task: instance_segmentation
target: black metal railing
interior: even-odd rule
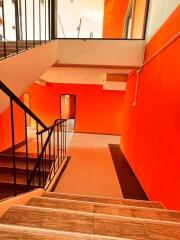
[[[52,31],[53,29],[51,25],[53,21],[51,20],[54,16],[53,11],[53,0],[26,0],[22,1],[18,0],[11,1],[11,8],[9,10],[9,5],[7,5],[9,1],[1,0],[0,11],[0,56],[0,60],[27,50],[27,49],[35,47],[53,40],[53,35]],[[8,17],[10,12],[12,14],[11,18]]]
[[[0,83],[0,91],[1,97],[5,97],[5,100],[10,103],[7,116],[9,116],[4,127],[11,136],[5,136],[11,138],[8,145],[11,145],[9,149],[0,153],[1,157],[4,154],[11,159],[11,163],[12,175],[9,177],[12,179],[11,186],[13,188],[9,196],[15,196],[20,193],[31,190],[38,187],[44,188],[49,186],[66,156],[66,120],[57,119],[52,126],[48,127],[13,93],[1,80]],[[28,129],[28,119],[30,118],[33,125]],[[21,165],[19,170],[19,160],[21,157]],[[21,152],[18,148],[22,146],[23,150]],[[0,133],[0,138],[3,139],[2,132]],[[22,163],[24,172],[22,174]],[[22,191],[22,183],[24,187]],[[17,111],[19,115],[16,115]],[[1,195],[1,188],[0,193]]]
[[[40,139],[40,146],[38,146],[40,154],[39,155],[37,162],[31,175],[29,179],[28,185],[33,187],[33,188],[37,187],[41,187],[47,189],[51,183],[64,160],[66,156],[66,120],[58,119],[57,118],[52,126],[47,129],[37,132],[37,138]],[[43,145],[43,143],[44,138],[45,139],[45,143]]]

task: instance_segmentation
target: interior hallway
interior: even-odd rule
[[[60,180],[55,189],[55,192],[67,193],[76,194],[96,196],[119,197],[123,197],[122,193],[116,172],[111,155],[108,144],[119,144],[120,140],[119,136],[106,135],[92,134],[87,134],[75,133],[72,138],[71,142],[68,148],[68,154],[71,158]]]

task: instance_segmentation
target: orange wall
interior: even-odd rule
[[[11,124],[10,111],[10,107],[8,107],[4,112],[0,114],[0,152],[12,146]],[[14,116],[14,120],[15,138],[15,144],[17,144],[23,141],[24,141],[25,137],[24,120],[24,112],[15,104],[13,104]],[[23,97],[19,98],[22,99],[22,98]]]
[[[124,111],[123,130],[122,135],[121,148],[145,190],[151,200],[157,200],[163,202],[167,208],[180,209],[180,179],[179,175],[180,171],[180,94],[179,68],[180,56],[177,54],[180,50],[180,40],[178,39],[145,66],[140,74],[138,95],[136,108],[132,106],[134,98],[136,80],[137,76],[134,72],[128,77],[127,90],[125,98]],[[165,43],[172,38],[179,28],[180,16],[180,7],[170,17],[152,39],[146,47],[146,59],[151,56]]]
[[[32,111],[34,111],[43,121],[49,125],[51,125],[56,118],[59,118],[60,112],[60,94],[71,94],[76,95],[76,131],[79,132],[97,133],[114,134],[121,134],[121,125],[122,113],[124,98],[124,92],[116,91],[104,91],[100,85],[92,85],[70,84],[52,84],[48,83],[45,87],[35,84],[30,88],[31,102]]]
[[[106,38],[121,38],[123,37],[124,25],[125,18],[130,0],[105,0],[104,11],[104,16],[103,33],[103,37]]]

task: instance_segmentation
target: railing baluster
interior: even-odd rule
[[[5,25],[5,21],[4,6],[4,0],[2,0],[2,13],[3,27],[3,31],[4,45],[4,57],[5,59],[7,55],[6,48],[6,38]]]
[[[39,34],[40,46],[41,44],[41,0],[39,0]]]
[[[59,161],[59,124],[58,122],[57,129],[57,149],[58,163],[58,168],[60,166]]]
[[[27,127],[27,114],[25,110],[25,138],[26,152],[26,173],[27,181],[27,185],[28,187],[29,173],[28,158],[28,142]]]
[[[44,159],[45,163],[44,161],[45,167],[45,181],[46,183],[47,176],[46,172],[47,173],[46,167],[47,161],[46,163],[47,159],[46,150],[45,148],[45,161]]]
[[[19,6],[18,4],[19,8],[18,11],[19,9],[19,40],[23,40],[22,24],[22,2],[23,1],[19,0]]]
[[[44,189],[44,152],[42,155],[40,167],[40,170],[42,178],[42,185]]]
[[[62,134],[62,127],[63,123],[62,122],[60,126],[61,132],[61,162],[62,164],[62,159],[63,155],[62,157],[63,151],[62,150],[63,144],[62,143],[63,139]]]
[[[25,0],[25,29],[26,43],[26,51],[28,48],[28,40],[27,27],[27,0]]]
[[[47,8],[46,10],[47,5],[46,7],[47,3],[46,0],[45,1],[45,44],[46,42],[46,32],[47,28],[46,30],[47,25],[46,27],[47,22],[46,24],[46,19],[47,15],[46,17],[47,12],[46,14]]]
[[[48,25],[49,31],[49,42],[51,39],[51,5],[49,4],[51,4],[50,0],[48,0],[48,23],[49,27]]]
[[[65,145],[64,142],[65,144],[64,137],[64,121],[63,124],[63,162],[64,160],[64,149]]]
[[[35,0],[33,0],[33,45],[35,48],[36,43],[35,45]]]
[[[65,158],[66,156],[66,122],[64,122],[65,126],[65,134],[64,132],[65,136]]]
[[[49,172],[51,168],[51,138],[50,136],[49,145]],[[50,176],[50,182],[51,180],[51,174]]]
[[[13,170],[14,186],[14,196],[18,195],[17,194],[16,183],[16,163],[15,148],[15,140],[14,125],[14,121],[13,106],[13,102],[11,98],[10,99],[10,108],[11,122],[12,138],[12,147],[13,163]]]
[[[36,122],[36,127],[37,141],[37,159],[39,159],[39,135],[37,134],[38,132],[38,122]],[[40,177],[40,173],[38,170],[39,175],[38,173],[38,177],[39,187],[40,187],[41,182]],[[40,163],[39,162],[38,167],[39,167]],[[38,168],[38,169],[39,169],[39,168]]]
[[[46,183],[50,184],[52,180],[55,176],[61,164],[65,158],[66,156],[66,121],[57,119],[52,126],[47,129],[37,132],[37,135],[40,135],[41,154],[38,154],[38,159],[36,165],[32,174],[30,178],[29,183],[33,182],[36,176],[37,175],[38,175],[41,181],[39,184],[40,187],[47,187]],[[43,144],[43,136],[44,132],[48,134],[46,141]],[[47,164],[49,165],[48,168],[48,177],[47,174]],[[48,158],[47,156],[47,152],[49,152]],[[61,152],[61,156],[59,154],[60,150]],[[52,155],[53,159],[50,159]]]
[[[56,156],[55,151],[55,129],[54,127],[53,134],[53,154],[55,160],[55,154]]]
[[[40,160],[39,169],[40,181],[40,185],[41,183],[41,177],[44,182],[43,175],[43,154],[42,154],[42,158]],[[43,136],[41,132],[41,138],[40,136],[41,142],[41,151],[42,153],[43,146]],[[43,182],[42,183],[43,185]]]
[[[18,55],[19,49],[18,43],[19,39],[19,17],[18,4],[18,0],[15,0],[14,4],[15,2],[15,26],[16,30],[15,28],[16,32],[16,52]]]

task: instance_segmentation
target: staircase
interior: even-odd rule
[[[9,154],[0,154],[0,200],[3,199],[8,198],[12,196],[14,191],[14,181],[13,170],[14,172],[13,165],[13,156]],[[16,186],[17,194],[20,194],[32,189],[33,189],[32,186],[26,186],[28,185],[27,180],[27,165],[26,158],[25,154],[20,153],[16,155]],[[37,161],[37,157],[30,156],[28,160],[28,174],[31,175],[35,167]],[[50,157],[46,156],[48,158],[43,160],[46,161],[46,165],[50,164],[49,163],[49,158]],[[53,157],[52,157],[51,156],[50,160],[51,163],[50,168],[52,164],[55,161]],[[47,178],[49,172],[49,168],[47,168],[45,173]],[[41,171],[41,176],[43,175],[42,172],[42,168]],[[38,188],[38,183],[37,186]]]
[[[102,240],[107,239],[112,240],[119,239],[154,240],[180,240],[180,212],[176,211],[172,211],[164,209],[161,203],[148,201],[134,200],[113,198],[82,196],[65,194],[50,192],[51,193],[44,192],[41,197],[32,197],[25,206],[19,205],[20,206],[15,205],[9,208],[5,214],[0,218],[0,239],[43,239],[47,240],[52,239],[72,240],[79,239],[84,240],[89,239],[97,239]]]
[[[66,120],[60,119],[56,119],[52,125],[48,127],[7,87],[1,80],[0,83],[0,90],[10,99],[9,114],[9,119],[6,120],[7,126],[2,126],[5,128],[10,125],[11,131],[9,137],[11,141],[11,146],[0,153],[0,200],[20,194],[36,188],[48,189],[66,160]],[[18,107],[24,114],[22,117],[22,122],[20,121],[22,132],[24,139],[16,143],[16,138],[14,137],[19,135],[19,130],[14,123],[19,121],[14,113],[14,106]],[[33,121],[36,127],[30,129],[31,133],[30,136],[27,122],[28,115]],[[1,138],[3,139],[4,135],[2,134]]]

